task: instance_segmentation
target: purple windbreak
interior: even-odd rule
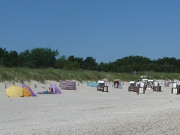
[[[53,92],[56,94],[62,94],[62,93],[59,88],[55,85],[54,84],[50,84],[50,88],[51,86],[53,88]]]
[[[36,96],[36,95],[29,86],[27,86],[29,90],[30,91],[32,96]],[[23,88],[27,85],[23,84],[22,87]]]
[[[64,90],[76,90],[76,82],[74,81],[60,81],[60,88]]]

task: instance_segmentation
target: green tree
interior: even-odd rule
[[[56,60],[55,64],[55,68],[57,68],[61,69],[65,68],[67,64],[67,60],[65,56],[64,55],[62,56]]]
[[[31,67],[29,68],[33,67],[34,67],[34,66],[31,60],[31,54],[30,50],[25,50],[25,51],[20,53],[18,59],[18,65],[22,67]]]
[[[7,51],[5,50],[7,49],[0,48],[0,66],[4,66],[4,56]]]
[[[8,57],[9,61],[7,62],[9,62],[9,66],[12,67],[17,67],[18,63],[18,53],[15,51],[11,51],[8,53]]]
[[[57,50],[55,51],[54,51],[49,48],[37,48],[32,50],[31,51],[30,60],[31,60],[33,67],[37,68],[42,67],[46,68],[49,67],[53,67],[55,66],[56,56],[59,54]]]
[[[92,57],[87,57],[83,62],[83,68],[89,70],[97,70],[97,65],[96,60]]]

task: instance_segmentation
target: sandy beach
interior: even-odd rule
[[[122,89],[112,89],[112,83],[109,83],[109,92],[104,92],[98,91],[93,87],[88,87],[85,82],[77,82],[77,90],[61,90],[63,95],[56,95],[52,94],[48,95],[38,94],[37,97],[32,97],[10,98],[5,94],[5,88],[14,85],[14,84],[21,87],[21,83],[0,82],[0,134],[3,135],[153,135],[157,135],[161,134],[166,135],[176,135],[180,134],[180,116],[178,115],[180,112],[180,96],[171,93],[172,86],[168,87],[162,86],[162,92],[154,92],[151,90],[146,90],[146,93],[138,95],[134,92],[128,92],[129,82],[125,82]],[[59,87],[59,82],[50,81],[46,81],[45,84],[34,81],[24,83],[30,86],[35,93],[47,89],[51,83],[55,84]]]

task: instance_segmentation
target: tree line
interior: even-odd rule
[[[105,62],[97,63],[95,58],[91,57],[86,57],[85,59],[80,57],[71,56],[67,57],[63,56],[58,57],[59,53],[57,50],[52,50],[49,48],[37,48],[30,50],[26,50],[22,52],[18,53],[17,51],[7,51],[6,48],[0,48],[0,66],[3,67],[18,67],[39,68],[51,68],[64,69],[77,70],[81,69],[88,70],[102,71],[109,72],[118,72],[145,71],[166,72],[180,72],[180,59],[166,57],[157,59],[158,60],[150,60],[149,58],[141,56],[130,56],[119,59],[113,62],[103,63]]]

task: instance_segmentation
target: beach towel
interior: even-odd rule
[[[53,92],[39,92],[36,94],[56,94]]]
[[[62,93],[58,87],[54,84],[50,84],[50,88],[52,89],[52,92],[48,92],[48,90],[36,93],[39,94],[62,94]]]
[[[87,82],[87,86],[93,87],[97,87],[99,84],[99,83],[88,81]]]

